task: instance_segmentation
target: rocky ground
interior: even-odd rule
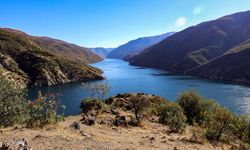
[[[30,147],[34,150],[50,150],[54,149],[67,150],[71,149],[74,150],[82,149],[91,150],[99,150],[97,149],[108,150],[116,149],[127,150],[145,149],[151,150],[155,149],[174,150],[200,150],[229,149],[231,146],[218,144],[219,145],[214,145],[202,140],[199,142],[193,137],[193,133],[192,131],[197,129],[189,127],[186,129],[185,133],[181,134],[168,134],[166,126],[157,123],[145,122],[144,123],[143,127],[121,127],[111,126],[107,124],[101,125],[96,123],[96,124],[92,126],[86,125],[81,123],[81,116],[74,116],[70,117],[67,117],[65,121],[56,126],[52,126],[41,129],[29,129],[18,127],[1,130],[0,138],[3,144],[7,142],[7,145],[12,144],[16,141],[18,145],[24,139],[23,145],[27,142],[28,147]],[[101,116],[104,117],[110,117],[108,116]]]

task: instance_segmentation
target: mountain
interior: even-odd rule
[[[187,71],[186,73],[192,75],[194,75],[208,78],[213,79],[218,79],[228,81],[240,82],[241,83],[250,84],[250,40],[247,40],[247,41],[233,48],[221,56],[214,59],[205,64]]]
[[[87,65],[83,63],[78,63],[75,61],[71,61],[72,56],[66,56],[66,54],[61,54],[66,51],[67,54],[77,55],[73,52],[79,51],[79,48],[71,52],[68,50],[72,48],[70,43],[69,45],[65,42],[60,41],[60,45],[56,42],[47,42],[47,46],[42,46],[42,44],[37,44],[38,37],[33,37],[26,34],[20,31],[13,30],[7,29],[0,29],[0,77],[10,81],[21,87],[31,86],[38,85],[50,85],[69,82],[76,81],[82,81],[91,80],[102,79],[102,71],[96,68]],[[92,59],[93,62],[102,59],[98,56],[97,56],[90,51],[91,56],[96,56],[97,59]],[[90,57],[87,55],[79,57],[85,58]],[[90,59],[86,60],[82,61],[85,62],[90,61]],[[62,49],[67,46],[69,49]],[[63,48],[60,47],[61,43]],[[48,49],[44,48],[48,46]]]
[[[129,64],[134,65],[156,68],[165,70],[176,73],[196,75],[216,79],[223,79],[231,81],[246,82],[245,80],[250,80],[247,70],[242,68],[237,73],[237,68],[243,67],[247,67],[248,61],[245,57],[249,57],[247,49],[241,49],[242,45],[246,45],[243,43],[250,39],[250,11],[246,11],[222,17],[215,20],[202,23],[188,28],[180,32],[176,33],[172,36],[153,46],[145,50],[131,59]],[[235,70],[237,75],[231,75],[225,74],[231,69]],[[236,64],[229,64],[230,60],[234,60]],[[241,50],[231,53],[235,49],[239,49]],[[235,60],[237,59],[242,59],[241,62]],[[246,54],[243,58],[242,54]]]
[[[140,38],[130,41],[127,43],[118,47],[108,54],[107,58],[123,59],[126,55],[131,55],[137,54],[144,50],[144,49],[149,47],[157,43],[170,36],[174,34],[174,32],[170,32],[165,34],[155,36],[145,37]]]
[[[109,48],[98,47],[94,48],[90,48],[90,50],[103,58],[107,58],[106,57],[111,51],[115,49],[116,48]]]
[[[85,64],[94,63],[102,60],[102,58],[91,51],[87,48],[76,45],[71,43],[65,42],[61,40],[51,38],[47,37],[30,36],[23,32],[16,30],[5,28],[1,30],[3,30],[25,37],[40,47],[49,52],[60,57],[61,57],[65,58],[74,62],[81,63],[87,63]]]

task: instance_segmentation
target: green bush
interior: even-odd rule
[[[183,110],[178,104],[174,103],[169,103],[167,104],[163,104],[158,107],[157,111],[157,115],[159,118],[159,122],[164,124],[169,125],[170,132],[176,133],[180,133],[181,132],[185,129],[186,123],[186,117],[183,112]]]
[[[207,122],[207,127],[205,133],[206,138],[209,140],[215,141],[219,141],[222,136],[224,133],[228,133],[228,135],[230,135],[229,132],[232,132],[232,127],[234,119],[234,117],[232,113],[226,109],[218,107],[217,107],[215,111],[211,114],[209,122]]]
[[[206,123],[210,117],[209,116],[215,109],[218,105],[213,101],[212,100],[208,100],[201,96],[197,93],[193,91],[188,91],[180,94],[177,99],[177,103],[182,107],[187,118],[187,123],[193,125],[194,123],[198,123],[200,125],[206,125]]]
[[[62,107],[60,108],[64,110],[65,108],[65,106],[61,105],[62,106],[58,106],[56,102],[55,96],[51,95],[53,96],[46,97],[48,96],[42,96],[40,93],[36,101],[34,101],[29,104],[29,108],[30,112],[29,119],[27,122],[27,127],[32,128],[39,127],[41,128],[47,125],[52,124],[56,124],[59,122],[64,120],[64,114],[57,114],[58,107]]]
[[[82,111],[82,113],[86,114],[87,113],[91,111],[98,111],[96,112],[101,113],[107,110],[108,108],[108,107],[103,101],[96,99],[90,98],[86,98],[82,100],[81,103],[80,107]]]
[[[250,143],[250,118],[246,116],[239,116],[241,117],[236,117],[233,124],[234,126],[233,125],[234,129],[234,135],[236,135],[238,139],[239,138],[242,142],[245,142]]]
[[[1,126],[4,127],[11,126],[18,123],[25,123],[25,122],[28,118],[29,109],[28,108],[28,103],[26,99],[25,98],[25,91],[22,89],[15,87],[9,82],[1,78],[0,79],[0,128]]]
[[[145,96],[141,95],[135,95],[137,96],[132,96],[129,101],[130,103],[129,105],[132,110],[134,113],[136,119],[139,125],[141,122],[142,117],[143,119],[142,113],[146,111],[150,106],[151,103],[150,102]]]

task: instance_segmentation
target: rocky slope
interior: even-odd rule
[[[238,68],[240,66],[248,66],[248,61],[240,57],[238,53],[231,53],[231,57],[227,57],[230,55],[224,55],[228,51],[246,41],[250,38],[250,11],[247,11],[225,16],[215,20],[202,23],[195,26],[190,27],[182,31],[177,33],[163,41],[145,50],[141,53],[130,60],[130,65],[136,65],[161,69],[177,73],[184,73],[212,78],[221,79],[225,79],[231,81],[238,81],[245,82],[246,79],[248,83],[250,79],[246,74],[248,69]],[[236,57],[243,60],[239,63],[236,61],[234,65],[236,70],[242,70],[234,73],[238,75],[229,75],[227,74],[231,67],[229,63],[225,63],[225,61],[229,61],[234,57]],[[201,73],[197,70],[193,68],[203,68]],[[220,58],[223,63],[216,63]],[[215,65],[209,65],[211,60]],[[250,56],[245,51],[244,54]],[[216,66],[216,69],[212,68]]]
[[[107,58],[106,57],[110,52],[114,50],[114,48],[109,48],[98,47],[94,48],[90,48],[90,50],[103,58]]]
[[[144,49],[149,47],[161,41],[174,34],[174,32],[170,32],[165,34],[155,36],[145,37],[140,38],[130,41],[127,43],[118,47],[108,54],[107,58],[123,59],[126,55],[133,54],[137,54],[144,50]]]
[[[193,69],[187,71],[186,74],[195,75],[197,75],[203,77],[214,79],[218,79],[228,81],[233,81],[248,84],[250,84],[250,40],[247,41],[233,48],[221,56],[212,60],[205,64]]]
[[[24,33],[14,30],[10,31],[5,29],[0,29],[0,68],[1,76],[10,81],[14,82],[16,85],[24,87],[28,85],[28,86],[39,85],[50,85],[69,82],[76,81],[82,81],[89,80],[102,79],[101,70],[91,67],[83,63],[77,63],[73,61],[68,57],[64,57],[55,51],[50,49],[46,49],[38,44],[31,38],[27,35],[23,35]],[[58,46],[52,43],[48,43],[48,45],[51,44],[56,47]],[[85,55],[84,57],[89,57]]]

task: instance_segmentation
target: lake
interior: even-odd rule
[[[248,86],[234,84],[230,83],[226,83],[204,79],[199,78],[190,76],[186,76],[174,75],[164,71],[153,69],[131,66],[126,62],[121,60],[113,59],[107,59],[105,60],[91,65],[93,66],[102,69],[109,85],[111,87],[109,95],[114,95],[120,93],[128,93],[141,92],[145,93],[158,95],[172,101],[175,101],[178,94],[179,93],[188,89],[195,90],[204,96],[208,98],[214,99],[222,106],[228,108],[235,113],[240,114],[250,114],[250,87]],[[82,83],[76,82],[78,83],[70,83],[62,85],[49,86],[43,87],[33,87],[28,90],[28,96],[30,100],[34,100],[37,96],[38,91],[41,91],[43,94],[54,93],[60,94],[57,98],[60,104],[64,104],[66,106],[65,115],[74,115],[79,114],[80,110],[79,106],[81,100],[89,94],[82,88]],[[104,82],[102,81],[93,81],[96,82]]]

